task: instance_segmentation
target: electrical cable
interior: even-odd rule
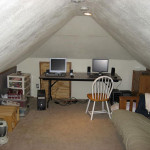
[[[67,100],[63,99],[65,100],[59,99],[53,101],[55,102],[53,103],[58,104],[62,106],[67,106],[73,104],[79,103],[83,104],[87,102],[87,100],[79,100],[74,97],[69,98],[71,99],[65,99]]]
[[[119,89],[117,88],[121,85],[122,81],[122,79],[120,82],[115,89]]]
[[[84,100],[78,100],[78,102],[82,104],[87,103],[88,99]]]

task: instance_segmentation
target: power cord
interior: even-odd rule
[[[58,99],[53,102],[56,104],[58,104],[62,106],[67,106],[73,104],[79,103],[83,104],[87,102],[87,100],[79,100],[74,97],[69,98],[71,99],[67,99],[61,100],[63,99]]]
[[[119,85],[120,86],[122,82],[122,79],[118,85],[117,85],[115,89],[118,89]]]

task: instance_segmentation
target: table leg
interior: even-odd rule
[[[50,99],[51,101],[52,99],[51,89],[52,85],[51,80],[49,80],[49,91],[48,95],[49,93],[47,104],[47,109],[49,106]]]

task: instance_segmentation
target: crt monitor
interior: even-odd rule
[[[50,73],[66,73],[66,58],[50,58],[50,70],[49,68]]]
[[[98,72],[100,74],[103,72],[108,72],[108,66],[109,60],[107,59],[93,59],[92,62],[92,72]]]

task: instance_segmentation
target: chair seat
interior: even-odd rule
[[[108,98],[104,98],[107,97],[103,94],[104,95],[100,94],[96,94],[96,97],[92,98],[92,93],[88,93],[90,94],[87,94],[87,96],[90,100],[95,101],[108,101],[110,99]],[[101,99],[100,100],[100,98],[101,98]]]

